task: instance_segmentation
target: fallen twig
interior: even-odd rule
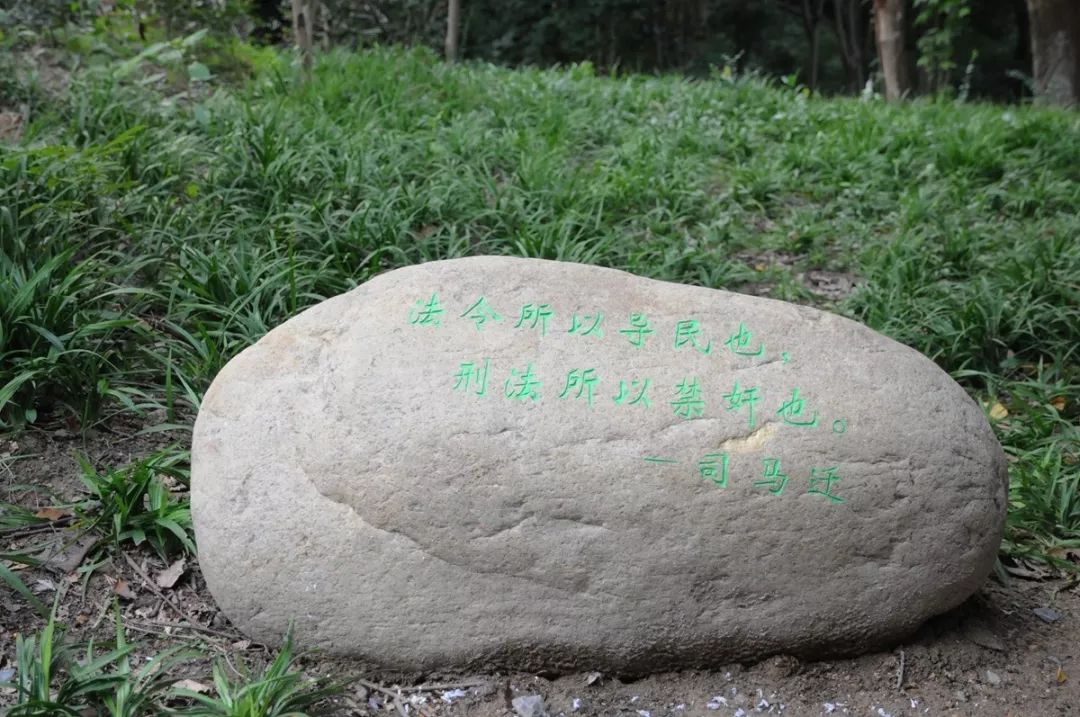
[[[0,529],[0,533],[5,539],[14,540],[45,532],[58,532],[56,529],[68,526],[74,522],[74,516],[63,516],[63,517],[48,521],[43,523],[25,527],[17,528]]]
[[[479,679],[470,680],[455,682],[423,684],[412,687],[408,687],[400,688],[404,691],[411,691],[415,692],[456,689],[483,686],[491,684],[489,680]]]
[[[185,629],[221,637],[232,640],[242,638],[242,635],[235,633],[231,633],[200,625],[196,623],[191,624],[175,623],[164,621],[145,619],[130,621],[134,622],[141,622],[145,624],[163,628]],[[190,618],[185,618],[190,623]]]
[[[147,587],[173,609],[180,618],[190,623],[194,623],[178,604],[172,600],[170,596],[166,596],[153,582],[150,578],[127,553],[123,553],[123,556],[128,563]]]
[[[355,682],[367,688],[381,693],[391,698],[393,704],[401,717],[408,717],[408,714],[400,700],[401,696],[400,688],[397,692],[373,682],[360,678],[355,678]]]
[[[96,618],[93,622],[90,628],[91,631],[96,631],[104,619],[112,603],[111,600],[106,599],[103,602],[100,610]]]
[[[896,690],[901,690],[904,678],[905,666],[906,659],[904,650],[899,650],[899,662],[896,683]]]

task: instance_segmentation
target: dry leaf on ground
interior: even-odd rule
[[[210,688],[208,685],[189,679],[184,679],[173,683],[172,687],[176,689],[183,689],[202,694],[210,692]]]
[[[182,558],[175,561],[166,569],[158,573],[156,580],[158,587],[165,589],[172,588],[184,573],[186,565],[186,561]]]
[[[71,511],[61,509],[53,507],[47,507],[37,511],[34,515],[38,518],[42,518],[51,521],[55,521],[68,516],[72,515]]]
[[[58,534],[58,541],[44,550],[39,558],[44,562],[44,566],[64,574],[70,573],[80,566],[87,553],[97,544],[99,538],[91,533],[85,533],[75,539],[70,531]]]
[[[124,599],[131,600],[135,599],[136,595],[125,580],[119,578],[114,585],[114,592],[120,597]]]

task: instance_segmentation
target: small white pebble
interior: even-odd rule
[[[631,697],[630,700],[632,703],[637,701],[641,698],[640,697],[639,695],[635,695]]]
[[[747,713],[744,709],[740,708],[738,708],[733,715],[733,717],[746,717]]]
[[[825,714],[832,714],[836,709],[836,705],[833,703],[825,703],[823,704]]]
[[[577,712],[582,708],[582,700],[579,698],[573,698],[572,705],[572,711]]]
[[[641,717],[651,717],[651,715],[650,711],[646,710],[637,710],[637,714]]]

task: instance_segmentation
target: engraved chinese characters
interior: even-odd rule
[[[675,416],[688,420],[706,416],[706,402],[698,377],[683,377],[678,383],[656,387],[652,376],[603,375],[600,366],[570,368],[549,380],[538,377],[532,363],[504,368],[505,380],[490,355],[462,361],[447,380],[452,391],[483,397],[489,396],[489,382],[508,400],[541,402],[545,380],[550,398],[584,400],[591,407],[609,411],[615,406],[654,408],[649,389],[666,390],[660,401]],[[730,390],[710,399],[709,405],[744,417],[748,428],[756,428],[758,411],[769,410],[787,426],[810,429],[827,424],[836,435],[847,432],[848,421],[842,417],[828,420],[810,408],[798,387],[776,391],[770,387],[743,385],[736,379]],[[594,309],[589,313],[571,313],[560,325],[561,316],[550,301],[524,303],[515,313],[520,318],[500,330],[538,331],[550,341],[590,337],[604,339],[605,312]],[[658,334],[646,313],[630,311],[610,340],[625,341],[638,350],[667,340],[672,351],[690,349],[711,356],[714,346],[698,319],[684,318],[675,321],[672,331]],[[485,295],[475,299],[459,314],[444,307],[436,291],[419,300],[406,312],[409,325],[434,331],[455,320],[473,322],[477,331],[498,331],[502,318]],[[792,355],[789,351],[766,352],[765,342],[754,334],[742,320],[719,345],[719,352],[741,360],[743,365],[775,361],[790,364]],[[836,466],[811,466],[801,482],[803,490],[838,504],[845,500],[836,493],[841,477]],[[780,457],[762,456],[762,472],[751,485],[780,496],[788,485],[789,476],[780,472]],[[727,487],[730,453],[708,453],[697,461],[701,477],[721,488]],[[657,465],[678,465],[682,461],[648,454],[642,460]],[[773,405],[761,404],[768,393],[776,397]],[[715,466],[718,460],[722,468],[718,481]]]
[[[981,411],[948,376],[920,354],[849,320],[792,304],[651,280],[592,266],[501,257],[476,257],[415,266],[386,273],[341,296],[325,301],[278,327],[224,367],[205,397],[193,438],[192,507],[206,584],[234,624],[260,641],[278,641],[292,621],[299,641],[399,669],[506,667],[634,673],[719,664],[784,652],[810,657],[880,648],[969,597],[992,568],[1003,525],[1006,494],[1004,459]]]

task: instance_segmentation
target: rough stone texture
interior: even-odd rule
[[[783,652],[810,658],[871,650],[908,635],[927,618],[956,606],[975,591],[992,567],[1004,525],[1007,483],[1004,457],[979,407],[929,359],[854,322],[783,302],[649,280],[609,269],[536,260],[478,257],[420,265],[386,273],[283,324],[225,366],[204,399],[193,441],[192,506],[203,572],[215,599],[237,626],[258,640],[276,642],[293,620],[299,641],[399,669],[505,666],[538,670],[595,669],[627,674],[715,664]],[[486,396],[454,389],[461,363],[491,361]],[[506,398],[506,379],[531,363],[540,384],[538,401]],[[702,416],[676,415],[677,385],[698,378]],[[524,304],[550,304],[547,332],[517,324]],[[647,379],[650,404],[613,401],[623,381]],[[570,370],[595,369],[594,404],[575,386],[561,398]],[[645,314],[653,332],[638,349],[625,333],[632,312]],[[463,315],[482,295],[503,318],[481,326]],[[752,428],[745,405],[730,410],[735,384],[759,390]],[[696,319],[700,332],[676,350],[676,322]],[[435,327],[418,311],[435,293],[444,312]],[[741,350],[760,356],[736,355],[740,322],[750,334]],[[780,410],[798,388],[802,413]],[[585,333],[601,311],[603,337]]]

